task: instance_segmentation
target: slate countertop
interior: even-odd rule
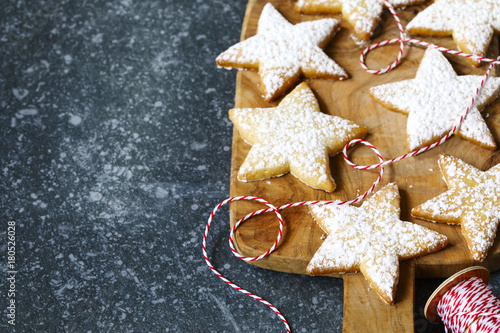
[[[234,106],[236,72],[217,69],[214,57],[239,40],[246,1],[198,0],[132,1],[71,1],[65,0],[19,1],[7,0],[0,7],[0,209],[1,297],[2,315],[0,330],[7,332],[209,332],[285,331],[282,323],[267,307],[233,290],[209,271],[202,256],[201,243],[206,221],[212,208],[228,196],[232,127],[226,112]],[[264,270],[241,262],[232,255],[227,244],[228,212],[225,208],[215,218],[208,241],[209,253],[215,267],[232,281],[270,301],[285,315],[295,332],[340,332],[342,327],[343,283],[341,279],[308,277]],[[423,307],[427,298],[442,280],[417,280],[416,285],[415,332],[443,332],[443,327],[428,324],[423,315]],[[15,222],[15,296],[9,297],[7,247],[8,221]],[[15,327],[8,323],[8,306],[11,299],[15,300]],[[500,295],[500,273],[492,273],[492,286],[495,294]]]

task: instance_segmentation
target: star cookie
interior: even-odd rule
[[[483,261],[494,241],[500,216],[500,163],[484,172],[468,164],[457,158],[445,155],[441,155],[438,161],[444,179],[449,190],[412,209],[412,216],[436,222],[461,225],[461,230],[474,260]]]
[[[257,69],[260,76],[264,97],[268,101],[273,100],[290,88],[298,79],[300,75],[311,78],[344,79],[348,77],[344,70],[323,52],[322,48],[334,37],[339,25],[339,21],[334,19],[324,19],[300,23],[293,25],[284,18],[269,2],[264,8],[258,22],[257,34],[231,47],[216,58],[218,66],[231,68],[250,69]]]
[[[329,164],[329,156],[336,154],[352,139],[364,137],[367,132],[366,128],[348,120],[338,117],[325,114],[320,112],[319,105],[313,93],[306,83],[301,83],[274,108],[249,108],[233,109],[229,111],[229,117],[244,140],[252,146],[246,158],[239,169],[238,180],[243,181],[251,181],[264,179],[282,175],[289,172],[306,184],[314,188],[324,190],[329,192],[335,190],[335,183],[331,175]]]
[[[372,36],[377,25],[380,20],[383,11],[384,3],[380,0],[297,0],[295,7],[300,12],[308,14],[333,13],[341,13],[354,28],[354,31],[362,38],[366,40]],[[396,7],[404,7],[411,5],[420,4],[427,0],[389,0],[392,6]]]
[[[369,92],[372,97],[386,108],[403,113],[408,115],[407,126],[407,140],[410,151],[424,147],[439,140],[450,131],[464,113],[483,77],[472,75],[457,76],[452,67],[443,54],[436,50],[428,48],[425,53],[414,79],[385,84],[370,88]],[[496,145],[492,136],[479,110],[495,99],[500,94],[500,78],[490,76],[477,97],[474,104],[456,134],[461,137],[484,148],[495,149]]]
[[[446,236],[413,223],[400,221],[400,198],[397,184],[391,183],[376,192],[359,207],[345,205],[341,206],[335,205],[311,206],[312,215],[316,221],[328,235],[307,266],[307,273],[311,275],[319,275],[337,272],[347,272],[360,271],[383,300],[391,305],[394,301],[399,275],[399,261],[408,259],[434,252],[444,248],[448,242]]]
[[[484,57],[494,34],[500,32],[500,1],[496,0],[435,0],[434,3],[418,14],[413,20],[408,23],[407,28],[408,32],[422,35],[447,36],[452,35],[455,42],[460,50],[466,53]],[[469,59],[475,66],[479,65],[480,61]]]

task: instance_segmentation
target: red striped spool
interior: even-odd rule
[[[446,333],[449,330],[454,333],[491,332],[500,332],[500,301],[493,294],[487,285],[489,283],[490,275],[489,271],[485,268],[480,266],[475,266],[463,270],[455,274],[442,283],[429,298],[426,304],[424,312],[427,319],[432,323],[444,322]]]

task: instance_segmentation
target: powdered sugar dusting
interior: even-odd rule
[[[299,179],[310,186],[330,191],[334,189],[329,166],[328,155],[332,155],[340,151],[349,140],[362,137],[366,134],[366,129],[346,119],[321,113],[315,96],[306,84],[302,83],[283,99],[279,106],[275,108],[254,108],[234,109],[230,111],[230,118],[246,142],[253,146],[239,170],[238,179],[245,181],[262,179],[281,175],[290,171]]]
[[[308,273],[312,274],[316,272],[323,274],[330,272],[354,271],[361,270],[372,285],[387,302],[391,303],[394,298],[395,289],[398,279],[398,269],[399,261],[439,250],[447,244],[447,237],[413,223],[401,221],[399,217],[399,192],[396,184],[388,184],[365,201],[360,207],[328,205],[311,207],[311,211],[315,219],[329,235],[308,265]]]
[[[464,113],[483,77],[473,75],[457,76],[452,67],[441,52],[431,48],[427,49],[414,79],[381,85],[370,88],[370,94],[379,102],[390,109],[408,114],[407,130],[409,149],[414,150],[438,140],[450,131]],[[490,132],[479,110],[499,95],[500,91],[500,77],[490,77],[483,87],[474,105],[458,131],[461,136],[484,147],[494,149],[496,145]]]
[[[321,48],[334,34],[339,25],[339,21],[334,19],[323,19],[314,21],[304,22],[294,25],[287,21],[269,2],[264,8],[259,19],[257,35],[251,37],[233,46],[218,56],[216,60],[219,66],[242,68],[258,68],[263,82],[265,98],[269,100],[275,98],[279,91],[283,91],[294,82],[297,77],[301,74],[307,77],[324,77],[332,79],[346,78],[347,75],[344,70],[324,53]]]
[[[439,165],[449,190],[413,209],[412,215],[433,221],[462,224],[462,231],[472,255],[475,260],[483,260],[493,243],[498,225],[498,220],[500,216],[500,164],[485,172],[479,170],[454,157],[442,155],[439,160]]]
[[[490,44],[494,31],[500,31],[500,2],[497,0],[434,0],[436,1],[415,17],[407,26],[408,31],[414,33],[429,34],[429,31],[435,34],[452,34],[454,39],[471,53],[480,56],[484,56]]]
[[[354,26],[355,31],[361,31],[365,33],[372,34],[379,20],[382,13],[383,9],[382,1],[378,0],[371,0],[365,1],[361,0],[351,1],[342,1],[342,12],[349,20]]]
[[[383,2],[380,0],[297,0],[296,7],[299,11],[310,14],[323,13],[341,13],[353,26],[356,33],[365,39],[370,38],[374,31],[379,21],[383,11]],[[401,7],[424,2],[421,0],[389,0],[392,6],[397,7]]]

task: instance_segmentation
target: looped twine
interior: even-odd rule
[[[257,197],[247,196],[242,196],[238,197],[234,197],[226,199],[217,205],[212,211],[206,225],[202,246],[203,254],[206,263],[212,272],[218,276],[222,280],[235,289],[244,294],[251,297],[260,302],[266,305],[274,311],[282,321],[284,324],[287,332],[291,332],[289,325],[284,317],[278,309],[264,299],[238,286],[226,278],[214,268],[209,259],[206,248],[207,239],[211,223],[216,212],[224,205],[234,201],[245,200],[256,201],[265,204],[269,208],[263,210],[254,212],[249,214],[237,222],[233,228],[230,235],[230,246],[234,254],[239,258],[246,261],[253,261],[261,259],[267,256],[274,251],[281,238],[282,234],[283,220],[281,215],[276,207],[263,199]],[[251,217],[264,212],[265,211],[273,211],[276,215],[279,221],[279,233],[272,247],[262,255],[252,258],[245,257],[239,254],[234,248],[232,239],[235,231],[239,225]]]
[[[495,64],[500,64],[500,56],[495,59],[492,59],[475,55],[469,54],[459,51],[453,50],[420,40],[407,37],[399,17],[390,3],[386,0],[382,0],[393,16],[397,24],[400,36],[399,38],[387,40],[371,45],[364,50],[363,51],[360,56],[360,63],[362,68],[369,73],[377,75],[386,73],[392,70],[400,63],[404,50],[406,44],[411,44],[434,48],[442,52],[448,53],[461,56],[483,62],[487,62],[490,63],[490,67]],[[365,60],[368,53],[373,49],[395,43],[399,43],[400,46],[398,54],[394,62],[385,68],[377,70],[371,69],[367,66]]]
[[[274,251],[280,242],[283,230],[283,219],[279,211],[291,207],[306,206],[319,204],[330,205],[328,204],[346,205],[355,203],[362,200],[372,192],[383,177],[384,167],[382,164],[379,175],[368,191],[352,200],[346,201],[306,201],[288,204],[276,207],[262,198],[251,196],[242,196],[229,198],[219,203],[212,211],[206,224],[202,245],[203,256],[207,265],[213,273],[226,283],[235,289],[245,294],[266,305],[274,311],[282,321],[285,326],[287,332],[290,332],[289,324],[279,310],[266,300],[244,289],[230,281],[217,271],[211,263],[207,253],[207,240],[210,227],[216,212],[222,208],[222,206],[234,201],[247,200],[259,202],[267,206],[267,208],[255,211],[248,214],[235,223],[230,233],[229,240],[229,245],[233,254],[238,258],[245,261],[256,261],[268,256]],[[234,235],[238,227],[244,222],[254,216],[270,211],[274,212],[279,222],[279,227],[278,234],[272,246],[264,253],[255,257],[247,257],[240,254],[236,249],[234,245]],[[385,161],[378,150],[368,142],[363,140],[352,140],[344,147],[343,154],[345,160],[353,167],[358,167],[350,161],[347,156],[347,150],[349,146],[358,143],[364,144],[373,150],[379,159],[380,164]]]

